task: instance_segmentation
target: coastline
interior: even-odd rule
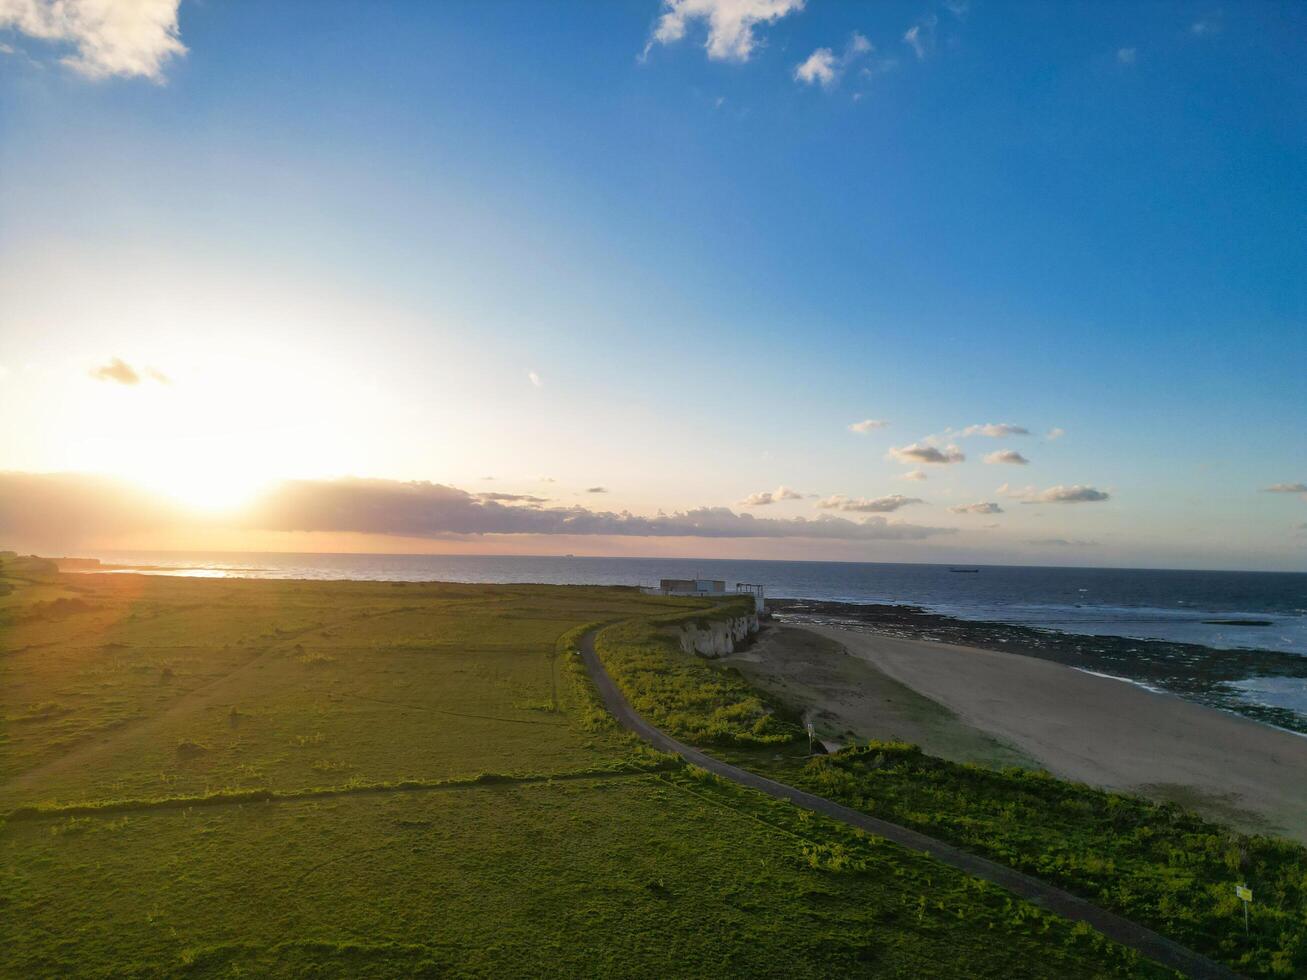
[[[907,640],[918,640],[1031,657],[1177,696],[1205,706],[1236,714],[1289,733],[1307,735],[1307,655],[1264,649],[1220,649],[1195,644],[1065,632],[1007,623],[959,619],[907,605],[860,604],[812,600],[774,599],[768,603],[778,621],[798,626],[831,627]],[[1251,682],[1281,679],[1302,681],[1303,693],[1299,703],[1275,704],[1257,700],[1245,686]]]
[[[900,739],[920,743],[925,751],[956,761],[1046,769],[1057,776],[1104,788],[1182,804],[1209,817],[1254,832],[1270,832],[1307,842],[1307,740],[1258,722],[1045,659],[1006,652],[823,625],[785,626],[728,661],[753,683],[811,717],[820,734],[838,739]]]

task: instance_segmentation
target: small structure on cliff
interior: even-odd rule
[[[691,579],[680,579],[662,578],[657,589],[645,589],[647,593],[678,596],[722,596],[727,594],[726,581],[697,578]],[[735,585],[734,593],[739,594],[748,594],[753,596],[756,614],[765,613],[765,590],[762,584],[740,582]]]
[[[683,595],[724,594],[726,590],[726,582],[722,580],[711,580],[698,578],[692,579],[671,579],[665,578],[660,580],[658,592],[668,595]]]
[[[766,612],[765,597],[765,587],[761,584],[740,582],[736,584],[735,593],[750,594],[754,597],[755,612],[759,614]]]

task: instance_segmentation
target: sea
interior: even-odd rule
[[[277,579],[331,579],[652,586],[665,577],[723,579],[732,591],[738,583],[762,584],[768,596],[857,603],[906,604],[965,620],[1006,623],[1062,632],[1191,643],[1218,649],[1267,649],[1307,656],[1307,573],[1002,566],[958,566],[918,564],[642,558],[251,553],[111,552],[90,555],[115,565],[146,566],[154,574]]]

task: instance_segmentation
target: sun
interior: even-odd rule
[[[217,515],[237,511],[252,502],[271,481],[268,470],[245,457],[216,450],[211,444],[174,444],[167,450],[142,454],[119,471],[123,476],[140,487],[188,510],[207,515]]]
[[[224,513],[238,510],[252,501],[267,482],[247,474],[225,470],[220,467],[179,467],[170,472],[142,480],[146,487],[162,494],[190,509],[207,513]]]

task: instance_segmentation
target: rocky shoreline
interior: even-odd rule
[[[778,620],[796,625],[810,623],[876,632],[900,638],[925,640],[1031,656],[1098,673],[1114,676],[1307,735],[1307,715],[1289,709],[1250,701],[1233,683],[1257,677],[1307,677],[1307,657],[1283,652],[1251,649],[1221,650],[1194,644],[1070,633],[995,622],[961,620],[909,605],[859,604],[818,600],[768,599],[769,610]]]

